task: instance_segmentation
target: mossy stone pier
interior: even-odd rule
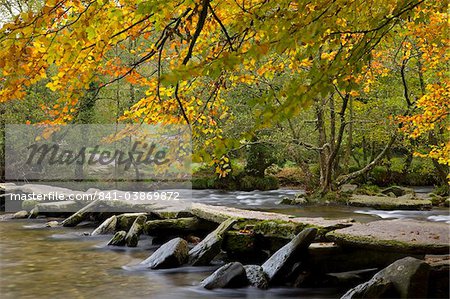
[[[415,254],[448,254],[450,251],[450,236],[450,226],[445,223],[436,223],[419,221],[399,220],[384,220],[371,222],[366,224],[356,223],[350,227],[330,232],[325,236],[329,239],[344,247],[369,248],[384,251],[391,251]]]

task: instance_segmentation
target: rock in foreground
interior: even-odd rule
[[[147,219],[148,218],[144,215],[139,215],[135,220],[127,234],[125,239],[128,247],[136,247],[138,243],[140,234],[141,234],[144,228],[144,225]]]
[[[15,213],[12,217],[14,219],[23,219],[28,217],[28,212],[24,210],[20,211],[19,211]]]
[[[173,268],[178,267],[188,262],[188,253],[189,251],[187,242],[181,238],[175,238],[164,244],[159,248],[148,258],[141,263],[149,268],[154,269],[162,269]]]
[[[192,265],[197,266],[204,265],[208,265],[212,259],[220,253],[221,249],[222,242],[224,238],[225,233],[233,226],[236,221],[233,217],[222,222],[217,229],[212,232],[205,237],[206,238],[189,251],[189,261]]]
[[[225,265],[221,267],[200,283],[201,286],[207,289],[224,288],[232,288],[242,287],[248,285],[248,281],[244,267],[241,263],[237,262],[233,262]]]
[[[263,270],[267,275],[270,282],[274,281],[283,277],[284,274],[289,271],[293,264],[299,260],[299,256],[302,250],[306,250],[311,243],[314,239],[317,233],[317,229],[313,228],[307,228],[301,232],[296,236],[288,243],[272,255],[262,266]]]
[[[430,270],[430,266],[426,262],[411,257],[407,257],[393,263],[379,272],[370,280],[350,290],[340,298],[342,299],[361,298],[427,298],[428,278]]]
[[[107,219],[98,227],[91,233],[92,236],[97,235],[107,234],[111,234],[115,232],[117,223],[117,217],[114,215]]]
[[[256,287],[260,289],[267,289],[268,287],[268,279],[262,267],[258,265],[246,265],[244,267],[246,274],[247,279],[250,285]]]
[[[112,238],[108,243],[108,245],[117,246],[121,246],[125,245],[125,238],[127,233],[124,231],[117,231]]]

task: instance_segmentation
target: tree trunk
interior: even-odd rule
[[[436,159],[432,159],[433,164],[436,170],[438,176],[439,184],[442,185],[448,184],[447,177],[449,173],[449,167],[443,164],[440,164]],[[437,145],[439,142],[438,138],[435,136],[435,132],[434,131],[430,131],[428,135],[429,144],[432,145]]]
[[[319,152],[319,162],[320,174],[319,183],[322,188],[327,186],[326,178],[327,168],[327,162],[329,154],[329,147],[326,146],[327,143],[326,132],[324,121],[324,113],[323,109],[325,104],[325,100],[323,99],[317,100],[316,105],[317,129],[319,134],[318,139],[319,148],[322,148]]]
[[[348,131],[348,135],[345,154],[344,159],[344,173],[348,173],[349,171],[350,158],[352,153],[353,133],[353,98],[351,97],[349,101],[349,114]],[[359,163],[359,161],[356,162]]]
[[[337,137],[333,136],[333,140],[331,140],[332,144],[330,146],[330,152],[326,160],[325,171],[325,177],[322,185],[321,186],[321,193],[324,194],[332,190],[333,184],[333,177],[334,171],[337,167],[338,160],[337,158],[342,142],[346,124],[345,118],[345,114],[347,107],[349,96],[344,97],[341,109],[339,113],[340,117],[340,122],[339,129]],[[334,104],[333,107],[334,110]]]
[[[366,174],[374,168],[380,161],[391,147],[395,141],[396,139],[396,135],[393,135],[388,143],[379,155],[363,168],[359,170],[346,175],[340,176],[336,181],[336,185],[337,187],[342,185],[358,177]]]

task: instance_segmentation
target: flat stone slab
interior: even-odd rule
[[[443,223],[406,220],[382,220],[364,224],[356,223],[349,227],[327,233],[326,236],[329,240],[333,241],[340,245],[350,247],[358,247],[362,248],[396,252],[401,252],[421,254],[448,254],[450,249],[450,236],[450,225]]]
[[[408,196],[392,197],[361,195],[353,195],[349,201],[349,205],[353,206],[362,207],[369,207],[377,209],[390,210],[428,210],[432,208],[432,201],[425,199],[420,199]]]
[[[290,223],[303,225],[306,227],[315,227],[319,229],[330,230],[346,227],[352,225],[353,219],[340,219],[332,220],[319,217],[310,218],[308,217],[297,217],[285,214],[248,210],[222,206],[215,206],[196,203],[191,204],[191,213],[196,216],[213,222],[220,223],[229,218],[233,218],[245,220],[266,221],[273,221],[279,224]]]

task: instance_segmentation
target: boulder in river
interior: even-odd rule
[[[241,263],[237,262],[231,262],[221,267],[205,279],[199,284],[206,289],[227,288],[232,288],[242,287],[248,285],[248,281],[244,267]]]
[[[128,231],[131,227],[136,219],[138,217],[142,215],[146,216],[148,214],[144,213],[126,213],[118,215],[117,216],[117,225],[116,229],[119,230],[123,230]]]
[[[429,278],[428,294],[427,298],[448,298],[450,293],[450,288],[449,284],[450,278],[450,255],[435,256],[426,256],[425,259],[427,263],[431,266]]]
[[[98,227],[91,233],[91,235],[95,235],[110,234],[114,233],[116,229],[117,221],[117,217],[114,215],[107,219]]]
[[[21,210],[23,211],[19,211],[14,214],[12,218],[15,219],[23,219],[28,217],[28,212],[25,210]]]
[[[60,226],[60,223],[57,221],[50,221],[46,223],[46,227],[54,228]]]
[[[387,267],[375,274],[373,278],[367,282],[359,285],[349,291],[341,297],[341,299],[362,298],[427,298],[428,280],[430,270],[430,266],[424,261],[410,257],[406,257],[393,263]]]
[[[89,216],[101,203],[102,202],[98,199],[91,202],[63,221],[62,222],[62,226],[67,227],[74,227],[89,217]]]
[[[39,213],[39,209],[36,205],[29,213],[29,214],[28,218],[30,219],[34,219],[38,217]]]
[[[141,234],[144,228],[145,220],[146,222],[147,218],[145,215],[139,215],[135,220],[133,224],[127,234],[125,238],[126,243],[128,247],[136,247],[138,243],[140,234]]]
[[[125,238],[127,233],[125,232],[127,231],[117,231],[112,238],[108,243],[108,245],[117,246],[121,246],[125,245]]]
[[[189,250],[187,242],[181,238],[175,238],[164,244],[159,248],[148,258],[141,263],[149,268],[154,269],[160,269],[175,268],[187,263]]]
[[[214,231],[209,234],[199,243],[193,248],[189,252],[189,261],[193,266],[208,265],[212,259],[220,253],[221,249],[222,242],[224,238],[226,232],[236,223],[236,219],[230,218],[221,223]]]
[[[262,266],[263,270],[267,275],[270,282],[273,282],[280,279],[289,272],[293,264],[301,259],[301,254],[303,250],[305,251],[314,239],[317,233],[317,228],[308,228],[305,229],[297,235],[288,243],[272,255]]]
[[[304,205],[308,204],[308,200],[305,198],[303,194],[299,196],[295,196],[294,198],[288,197],[283,197],[279,204],[292,205]]]
[[[390,210],[428,210],[432,208],[432,202],[427,199],[419,199],[409,194],[395,198],[384,196],[357,195],[352,195],[352,196],[347,203],[352,206],[363,207],[369,207],[377,209]]]
[[[394,195],[394,197],[398,197],[403,196],[407,194],[412,194],[414,195],[415,193],[413,189],[397,186],[391,186],[381,190],[381,193],[386,195],[390,196]]]
[[[247,279],[250,285],[256,287],[260,289],[267,289],[268,287],[268,279],[266,274],[261,266],[257,265],[246,265],[244,267],[246,274]]]

